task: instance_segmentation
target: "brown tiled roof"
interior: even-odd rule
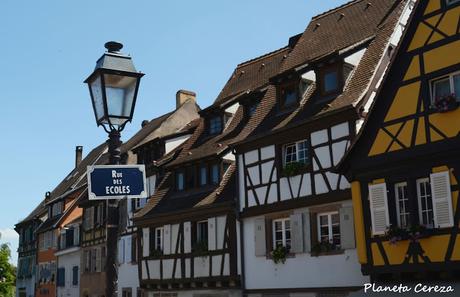
[[[145,207],[135,214],[135,219],[153,217],[160,214],[175,212],[223,203],[233,202],[235,195],[235,173],[236,169],[235,165],[231,165],[227,170],[218,186],[213,186],[180,192],[174,191],[174,187],[172,173],[168,172],[159,186],[156,192],[149,200]]]
[[[46,202],[47,204],[57,199],[63,198],[68,192],[78,188],[81,181],[86,176],[87,166],[94,164],[99,160],[106,149],[107,148],[106,143],[102,143],[91,151],[80,163],[80,164],[65,177],[51,193],[50,198]]]
[[[385,2],[399,3],[399,6],[391,6],[391,10],[386,11],[385,15],[388,14],[384,21],[375,30],[375,37],[370,43],[360,62],[351,73],[349,77],[342,93],[336,97],[329,100],[316,100],[316,85],[312,84],[301,99],[299,106],[295,109],[287,112],[280,112],[277,105],[276,91],[274,86],[270,86],[261,104],[257,110],[262,120],[248,137],[244,137],[244,142],[249,142],[252,140],[264,137],[272,133],[284,131],[304,123],[313,121],[332,113],[339,112],[345,108],[350,107],[354,107],[359,104],[369,87],[374,74],[384,54],[387,45],[401,13],[404,2],[396,1],[381,1]],[[354,1],[344,6],[343,9],[350,9],[352,5],[358,5],[363,1]],[[303,46],[302,37],[292,51],[301,51],[296,48]],[[340,9],[336,9],[325,15],[330,17],[331,13],[336,14],[340,13]]]
[[[213,104],[218,105],[231,100],[232,98],[248,91],[252,91],[268,84],[269,78],[277,74],[285,58],[290,51],[290,47],[287,46],[267,54],[240,64],[236,68]]]
[[[297,44],[288,56],[281,68],[281,73],[296,67],[316,60],[349,47],[376,34],[380,23],[385,19],[388,13],[398,0],[355,0],[317,16],[312,19]]]
[[[44,199],[38,204],[40,205],[36,206],[34,210],[25,218],[16,224],[16,226],[27,223],[28,222],[33,220],[46,213],[47,209],[45,205],[45,199]]]

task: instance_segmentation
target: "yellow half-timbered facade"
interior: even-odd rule
[[[459,230],[460,208],[458,201],[460,173],[460,51],[460,0],[425,0],[417,2],[416,7],[389,69],[386,73],[370,113],[357,140],[338,167],[351,180],[358,256],[364,274],[369,274],[377,280],[392,278],[458,278],[460,269],[460,239]]]

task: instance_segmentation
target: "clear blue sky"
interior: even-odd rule
[[[105,132],[96,126],[87,88],[82,82],[92,71],[96,61],[104,51],[103,44],[109,40],[121,41],[125,46],[123,51],[132,55],[137,69],[147,74],[142,81],[133,123],[126,128],[123,134],[124,141],[139,128],[142,120],[156,117],[173,109],[175,105],[175,93],[179,88],[196,91],[200,107],[208,106],[216,97],[237,64],[286,45],[289,37],[303,31],[312,16],[342,4],[347,0],[284,0],[180,1],[176,0],[162,1],[99,1],[81,0],[77,1],[45,0],[40,1],[2,0],[0,4],[0,65],[1,69],[0,94],[1,109],[0,123],[2,139],[0,143],[0,197],[2,204],[0,212],[0,230],[3,234],[1,242],[11,242],[13,250],[17,248],[17,238],[12,228],[36,206],[47,191],[51,191],[73,167],[75,145],[84,145],[84,154],[107,138]]]

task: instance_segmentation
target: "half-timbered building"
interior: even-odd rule
[[[147,292],[148,296],[242,296],[241,265],[239,249],[240,240],[236,212],[237,193],[236,188],[236,164],[230,145],[236,141],[242,140],[254,129],[254,125],[247,125],[257,115],[253,113],[265,95],[268,78],[276,74],[289,49],[298,39],[292,38],[290,45],[265,55],[238,65],[216,100],[211,106],[200,112],[201,118],[196,122],[197,127],[193,135],[179,147],[157,162],[158,186],[156,192],[144,208],[135,215],[135,224],[139,229],[138,234],[141,257],[139,263],[139,275],[142,288]]]
[[[27,217],[15,225],[15,230],[19,235],[17,272],[16,279],[16,297],[35,297],[35,291],[37,264],[36,260],[37,252],[37,242],[36,231],[47,218],[48,213],[43,200]]]
[[[361,273],[356,250],[353,223],[353,209],[349,182],[343,175],[334,173],[332,169],[341,159],[360,128],[367,110],[375,95],[375,91],[388,65],[391,56],[400,38],[412,7],[410,1],[385,0],[381,1],[353,1],[314,17],[293,48],[288,52],[277,73],[271,79],[264,98],[255,111],[260,120],[247,123],[257,127],[245,139],[235,144],[238,176],[238,188],[243,282],[246,294],[253,296],[276,294],[280,296],[291,296],[300,293],[345,295],[361,286],[369,279]]]
[[[363,272],[377,280],[386,280],[459,278],[460,249],[459,234],[460,205],[458,201],[460,170],[460,111],[459,107],[460,96],[460,2],[445,0],[419,1],[409,25],[380,89],[364,128],[339,168],[352,181],[354,216],[359,259]]]
[[[83,211],[81,251],[82,256],[81,269],[81,297],[100,297],[105,295],[106,276],[105,271],[107,249],[106,244],[106,206],[105,201],[97,200],[89,200],[86,192],[79,204]],[[165,136],[179,132],[198,116],[199,107],[196,102],[192,92],[179,91],[176,101],[177,105],[173,111],[148,121],[143,121],[141,129],[121,146],[121,164],[137,164],[137,156],[131,151],[137,146],[149,140],[161,139]],[[143,207],[146,201],[141,199],[121,201],[119,205],[120,215],[118,249],[118,297],[138,297],[140,292],[138,278],[136,245],[132,240],[135,233],[131,223],[132,216],[134,211]],[[161,154],[166,147],[171,150],[181,142],[162,142],[163,147],[157,146]],[[108,154],[104,154],[96,164],[108,164]],[[155,184],[151,184],[152,192]]]

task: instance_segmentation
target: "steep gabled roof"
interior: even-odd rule
[[[396,0],[380,0],[376,1],[362,0],[355,0],[319,15],[313,18],[300,38],[297,44],[288,56],[280,71],[283,72],[289,70],[301,65],[315,61],[349,47],[363,40],[373,37],[377,33],[379,26],[386,18],[391,11],[400,1]]]
[[[21,225],[25,224],[32,221],[36,219],[47,212],[47,209],[45,205],[45,199],[43,199],[34,209],[27,217],[23,219],[15,225],[17,227]]]
[[[317,100],[316,84],[314,82],[301,97],[299,106],[287,113],[279,112],[275,86],[270,86],[266,93],[271,95],[263,100],[256,112],[264,117],[252,133],[241,142],[249,142],[274,133],[280,133],[308,122],[312,122],[320,118],[343,111],[348,108],[353,109],[361,103],[378,71],[379,66],[384,56],[388,44],[404,7],[405,1],[385,0],[366,9],[373,9],[381,15],[378,22],[373,22],[372,39],[366,34],[362,35],[362,40],[355,40],[347,45],[364,44],[368,43],[367,48],[359,63],[350,74],[347,80],[342,93],[335,97],[328,100]],[[311,41],[311,23],[282,66],[283,70],[287,70],[287,63],[298,66],[296,61],[301,65],[323,57],[308,51],[316,52],[307,41]],[[313,20],[318,21],[325,18],[334,19],[342,14],[355,12],[363,8],[368,1],[353,1],[344,6],[319,17]],[[342,49],[336,43],[325,40],[321,37],[323,43],[321,53],[334,53]],[[353,31],[362,26],[357,24],[362,19],[364,24],[369,24],[367,17],[353,19],[354,26],[349,26],[341,29],[343,34],[355,34],[351,32],[344,32],[345,29]],[[333,36],[337,26],[327,25],[328,31],[321,34],[329,33]],[[305,57],[300,60],[300,56]],[[298,54],[303,52],[305,55]]]

